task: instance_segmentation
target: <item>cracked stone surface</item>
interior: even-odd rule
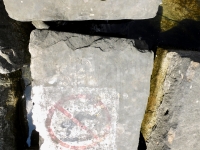
[[[13,72],[20,69],[27,60],[26,60],[28,56],[28,44],[30,32],[30,23],[23,23],[10,19],[6,11],[2,0],[0,0],[0,15],[1,19],[0,24],[0,73],[3,74]]]
[[[150,88],[150,80],[153,64],[153,53],[147,50],[142,52],[136,49],[134,40],[119,38],[109,38],[83,35],[61,32],[35,30],[31,33],[31,37],[29,47],[31,55],[31,71],[33,80],[32,87],[32,99],[34,103],[33,111],[33,122],[36,126],[36,129],[44,140],[44,142],[41,146],[40,150],[73,149],[83,149],[92,150],[96,149],[109,150],[137,150],[141,124],[145,110]]]
[[[88,0],[76,0],[58,1],[50,0],[46,1],[36,0],[4,0],[6,7],[7,12],[8,12],[10,17],[16,20],[25,21],[40,21],[63,20],[94,20],[92,19],[99,20],[108,20],[131,19],[144,19],[151,18],[155,17],[159,5],[162,0],[144,0],[140,1],[136,0],[123,0],[118,1],[114,0],[100,0],[96,1]]]
[[[157,112],[158,115],[157,120],[151,135],[147,143],[147,149],[150,150],[192,150],[199,150],[200,148],[199,140],[200,140],[199,134],[200,106],[200,100],[199,102],[200,93],[199,92],[200,88],[199,84],[200,80],[200,53],[193,51],[184,51],[172,50],[167,53],[166,58],[169,61],[164,63],[169,63],[167,72],[165,80],[162,88],[164,92],[162,102]]]

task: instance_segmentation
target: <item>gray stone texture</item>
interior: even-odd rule
[[[150,150],[200,150],[200,144],[199,142],[200,138],[200,126],[199,122],[200,118],[200,91],[200,53],[193,51],[169,51],[166,57],[170,63],[164,83],[163,88],[164,92],[162,104],[160,106],[158,110],[158,116],[156,125],[152,133],[150,138],[147,143],[147,149]]]
[[[44,140],[40,150],[53,150],[61,148],[68,149],[69,147],[76,149],[84,148],[90,150],[96,149],[109,150],[136,150],[138,146],[139,136],[141,123],[144,114],[149,93],[150,84],[150,80],[153,64],[153,53],[147,50],[140,51],[136,49],[134,40],[119,38],[111,38],[74,34],[72,33],[34,30],[31,34],[29,48],[31,55],[31,71],[33,80],[32,87],[32,99],[34,103],[33,112],[33,122],[36,126],[36,129]]]
[[[161,0],[122,0],[118,1],[114,0],[100,0],[96,1],[88,0],[70,0],[64,1],[58,0],[60,1],[50,0],[46,1],[36,0],[4,0],[5,6],[6,4],[6,9],[10,17],[16,20],[23,21],[35,21],[39,20],[43,21],[60,20],[109,20],[132,19],[144,19],[151,18],[155,17],[159,5]]]
[[[32,21],[32,23],[35,27],[37,29],[48,29],[50,27],[47,25],[42,21]]]
[[[30,23],[23,23],[10,19],[6,11],[2,0],[0,0],[0,48],[0,73],[3,74],[9,73],[17,70],[21,68],[28,58],[28,45],[29,37],[31,29]]]

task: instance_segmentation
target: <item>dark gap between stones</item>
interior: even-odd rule
[[[44,22],[49,26],[49,30],[57,31],[62,32],[69,32],[73,33],[84,34],[94,36],[114,37],[130,39],[134,39],[136,48],[142,50],[146,50],[155,51],[156,49],[158,36],[159,34],[159,30],[153,26],[153,22],[152,24],[153,19],[147,19],[145,20],[108,20],[110,21],[105,20],[101,20],[81,21],[64,21],[48,22]]]

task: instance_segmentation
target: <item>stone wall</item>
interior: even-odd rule
[[[89,0],[77,1],[46,1],[0,0],[0,134],[0,150],[25,150],[32,149],[51,150],[66,149],[91,150],[95,149],[110,150],[179,150],[199,150],[200,146],[198,142],[199,138],[199,98],[200,52],[200,25],[199,21],[200,15],[200,2],[196,0],[175,0],[123,1],[101,0],[93,2]],[[30,22],[18,22],[23,21],[32,21],[33,27]]]

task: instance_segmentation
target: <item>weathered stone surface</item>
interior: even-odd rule
[[[31,54],[31,71],[33,80],[32,99],[34,103],[33,112],[33,121],[36,126],[36,129],[45,140],[41,147],[42,150],[50,149],[55,150],[61,147],[67,149],[71,146],[72,149],[82,148],[86,149],[119,150],[136,150],[138,146],[139,136],[141,123],[145,110],[149,92],[150,78],[153,62],[153,53],[148,50],[141,52],[134,47],[134,40],[81,35],[70,33],[34,30],[31,34],[31,38],[29,47]]]
[[[125,0],[121,1],[111,0],[101,0],[97,1],[85,0],[80,0],[57,1],[51,0],[47,1],[33,0],[35,1],[29,0],[4,0],[6,7],[7,12],[8,12],[10,17],[17,20],[24,21],[30,21],[39,20],[43,21],[60,20],[94,20],[92,19],[99,20],[108,20],[131,19],[143,19],[152,18],[155,16],[158,9],[158,5],[160,4],[160,0],[145,0],[141,1],[135,0]]]
[[[0,20],[1,18],[0,25],[0,73],[3,74],[9,73],[17,70],[21,68],[26,61],[26,57],[28,52],[28,45],[29,37],[31,29],[30,23],[24,23],[18,22],[9,18],[7,13],[5,10],[2,0],[0,0]]]
[[[199,150],[200,148],[199,140],[200,140],[199,134],[200,106],[199,100],[200,94],[199,92],[200,88],[199,84],[200,80],[200,53],[193,51],[171,51],[167,53],[166,58],[165,57],[166,62],[161,62],[167,64],[168,68],[163,86],[159,89],[163,91],[163,97],[162,102],[157,112],[157,119],[152,133],[147,143],[147,149],[150,150],[169,150],[167,149],[176,150],[192,150]]]

